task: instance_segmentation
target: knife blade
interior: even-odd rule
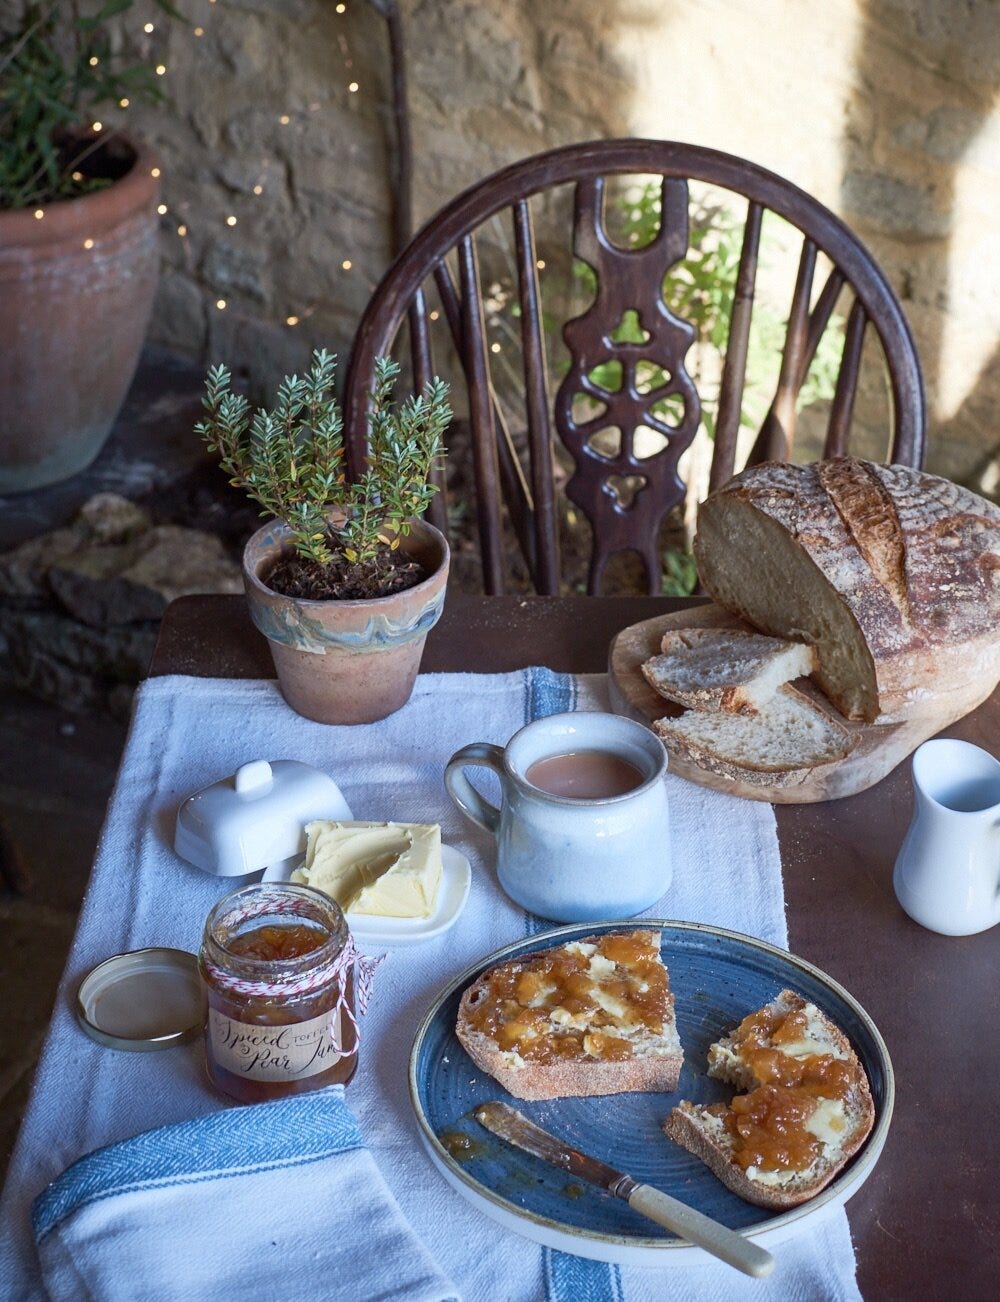
[[[635,1210],[748,1275],[761,1278],[771,1273],[775,1263],[772,1254],[736,1232],[661,1191],[642,1183],[566,1143],[535,1125],[514,1108],[499,1101],[483,1103],[473,1112],[477,1121],[500,1139],[580,1178],[625,1201]]]

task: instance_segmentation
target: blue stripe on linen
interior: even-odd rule
[[[543,1251],[543,1264],[546,1292],[548,1302],[622,1302],[623,1296],[619,1267],[583,1258],[546,1247]]]
[[[543,1251],[543,1265],[548,1302],[621,1302],[622,1296],[619,1268],[545,1247]],[[543,668],[534,668],[527,671],[525,713],[525,722],[577,709],[577,682],[573,676],[559,673]],[[525,912],[527,934],[532,935],[549,928],[552,923]]]
[[[253,1106],[233,1106],[201,1118],[153,1130],[95,1151],[78,1160],[40,1194],[33,1203],[32,1218],[36,1241],[85,1204],[134,1190],[233,1177],[286,1166],[298,1166],[364,1147],[361,1134],[343,1099],[343,1085]]]

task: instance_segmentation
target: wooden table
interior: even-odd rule
[[[966,938],[946,938],[925,930],[904,916],[892,893],[892,865],[912,811],[908,765],[903,765],[868,792],[833,803],[776,807],[791,949],[842,982],[873,1016],[888,1044],[896,1075],[896,1109],[886,1146],[875,1171],[847,1207],[857,1251],[859,1284],[866,1299],[954,1298],[958,1302],[996,1297],[1000,1288],[1000,1199],[996,1193],[1000,1155],[996,1097],[1000,1084],[1000,998],[997,930]],[[536,663],[567,672],[602,672],[612,636],[625,626],[689,603],[653,598],[480,597],[451,593],[441,621],[429,636],[422,668],[429,671],[506,671]],[[267,645],[250,623],[242,597],[185,597],[166,611],[150,675],[178,673],[217,677],[274,677]],[[995,751],[1000,734],[1000,695],[997,691],[980,709],[945,732]]]

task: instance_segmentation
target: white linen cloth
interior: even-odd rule
[[[640,1302],[667,1299],[856,1299],[855,1262],[845,1213],[837,1209],[807,1233],[778,1246],[776,1272],[766,1281],[752,1281],[715,1262],[658,1270],[611,1267],[544,1248],[500,1229],[441,1179],[421,1148],[408,1098],[407,1071],[411,1040],[428,1004],[453,975],[494,950],[539,928],[537,921],[509,901],[495,882],[493,841],[458,814],[443,789],[442,768],[453,751],[475,739],[502,744],[529,719],[567,709],[606,709],[603,675],[577,678],[531,668],[506,675],[422,675],[409,704],[385,721],[361,728],[329,727],[301,719],[287,707],[273,682],[175,677],[152,680],[143,686],[72,950],[0,1208],[0,1296],[12,1299],[44,1297],[30,1223],[31,1202],[67,1165],[91,1150],[155,1127],[207,1116],[226,1106],[208,1085],[199,1044],[150,1055],[112,1052],[88,1040],[73,1024],[72,999],[81,975],[109,954],[152,944],[197,950],[204,920],[215,901],[239,881],[215,879],[180,861],[171,850],[176,808],[187,795],[258,758],[300,758],[333,775],[358,818],[441,822],[444,841],[461,849],[473,863],[473,885],[467,908],[453,930],[421,945],[393,950],[379,971],[362,1031],[360,1067],[347,1096],[363,1137],[405,1217],[442,1271],[469,1301]],[[729,797],[669,776],[674,882],[649,914],[703,922],[746,932],[784,947],[787,937],[775,821],[769,805]],[[347,1200],[330,1211],[330,1232],[356,1237],[361,1252],[366,1230]],[[249,1268],[242,1281],[241,1296],[261,1299]],[[315,1192],[303,1170],[299,1197]],[[290,1300],[310,1295],[293,1288],[282,1294]]]
[[[97,1150],[74,1164],[36,1200],[34,1222],[44,1280],[51,1297],[70,1302],[131,1302],[140,1297],[156,1302],[185,1302],[192,1298],[329,1299],[339,1287],[358,1298],[444,1302],[457,1296],[408,1225],[387,1188],[344,1101],[344,1086],[246,1108],[228,1108]],[[364,1236],[341,1232],[335,1218],[345,1206]]]

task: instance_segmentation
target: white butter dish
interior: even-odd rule
[[[352,820],[353,815],[335,780],[304,762],[291,760],[257,761],[243,765],[236,774],[202,789],[184,801],[177,813],[174,847],[179,856],[205,872],[225,877],[247,875],[302,854],[306,848],[305,824],[315,819]]]

